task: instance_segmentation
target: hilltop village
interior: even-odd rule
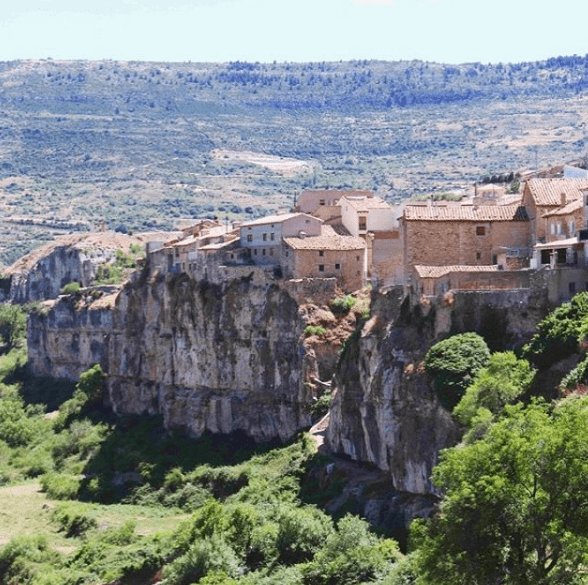
[[[375,289],[401,285],[412,299],[443,295],[452,290],[506,290],[539,287],[546,289],[550,302],[557,303],[588,287],[586,269],[588,254],[588,178],[575,169],[558,177],[531,177],[522,183],[520,193],[495,195],[485,190],[467,202],[409,201],[401,207],[393,207],[369,191],[316,190],[301,192],[291,212],[239,223],[203,220],[183,230],[181,235],[170,241],[152,241],[147,244],[147,256],[151,266],[163,272],[183,272],[201,274],[221,266],[225,275],[242,266],[256,267],[271,279],[334,279],[345,292],[361,289],[369,282]]]

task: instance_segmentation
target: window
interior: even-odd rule
[[[335,269],[338,270],[340,269],[340,264],[338,263],[335,264]]]
[[[324,256],[324,251],[322,250],[319,251],[319,256],[322,257]]]
[[[360,255],[356,256],[356,261],[360,261],[360,256],[358,256]]]
[[[318,268],[319,272],[324,272],[324,265],[319,265]]]
[[[269,250],[269,254],[270,256],[274,256],[274,248],[270,248]]]
[[[270,240],[273,241],[274,241],[275,237],[275,235],[272,231],[272,233],[270,233]]]
[[[248,242],[252,242],[253,238],[252,234],[247,234],[247,240]]]
[[[258,253],[258,251],[255,247],[254,251],[254,255],[257,255]]]
[[[486,234],[486,230],[485,226],[476,226],[476,235],[479,236],[485,236]]]
[[[574,282],[570,282],[568,286],[569,286],[569,292],[570,296],[573,296],[576,292],[576,283]]]
[[[360,216],[359,219],[359,230],[366,230],[367,228],[367,217],[363,216]]]
[[[307,224],[309,224],[310,223],[310,219],[306,219],[305,222]]]
[[[267,241],[267,233],[263,233],[263,241]]]
[[[573,219],[570,223],[570,235],[574,235],[576,230],[575,227],[575,222]]]
[[[492,257],[492,264],[497,265],[498,263],[498,259],[496,254],[493,254]]]
[[[262,255],[265,256],[266,254],[266,250],[264,247],[262,250]]]
[[[326,205],[325,204],[325,200],[324,199],[320,199],[319,205],[320,204],[322,206]]]
[[[481,259],[481,252],[477,251],[476,254],[476,259],[479,260]]]

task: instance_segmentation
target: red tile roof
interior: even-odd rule
[[[492,205],[484,206],[462,205],[454,206],[450,205],[446,206],[442,205],[416,206],[406,205],[403,218],[406,221],[473,221],[477,222],[488,221],[528,221],[528,216],[525,207],[521,206],[508,206]]]
[[[448,274],[457,272],[466,273],[470,272],[475,273],[489,273],[501,271],[502,272],[498,265],[457,265],[439,266],[415,265],[414,268],[417,274],[421,278],[439,278]]]
[[[354,237],[350,235],[339,235],[330,225],[322,225],[321,236],[307,236],[303,238],[297,237],[287,237],[282,239],[291,249],[320,250],[358,250],[363,249],[367,246],[362,238]]]
[[[583,199],[581,190],[588,188],[588,180],[584,179],[544,178],[534,178],[527,181],[526,185],[537,206],[561,206],[562,194],[565,193],[567,202],[577,199]]]
[[[340,201],[341,205],[343,202],[348,203],[358,211],[367,211],[370,209],[392,209],[391,206],[379,197],[365,197],[343,196]]]

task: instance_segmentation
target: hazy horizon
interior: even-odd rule
[[[450,64],[537,61],[559,56],[583,55],[588,53],[584,23],[588,8],[571,0],[562,0],[556,5],[540,8],[528,0],[514,2],[496,0],[492,3],[475,3],[459,0],[307,0],[277,2],[268,0],[172,0],[164,5],[160,0],[104,0],[100,3],[69,0],[22,0],[5,8],[0,28],[0,61],[36,59],[73,60],[101,60],[220,63],[237,60],[255,62],[307,62],[369,60],[392,61],[417,60]]]

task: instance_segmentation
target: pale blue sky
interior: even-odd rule
[[[211,62],[238,60],[269,62],[335,61],[357,59],[404,60],[417,59],[454,64],[477,61],[485,63],[532,61],[556,56],[588,53],[588,2],[584,0],[419,0],[65,0],[11,0],[2,9],[0,20],[0,61],[33,58],[74,59],[102,59]]]

